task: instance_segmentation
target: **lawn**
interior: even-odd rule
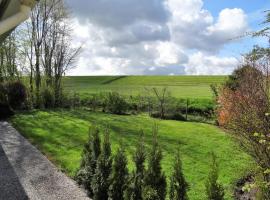
[[[137,95],[139,94],[144,96],[147,92],[145,88],[153,87],[160,88],[167,87],[173,97],[182,98],[205,98],[209,99],[213,97],[210,87],[211,84],[215,84],[220,85],[226,78],[226,76],[87,76],[83,77],[65,77],[64,81],[64,85],[67,90],[77,92],[83,97],[93,93],[115,91],[125,95]]]
[[[209,165],[210,159],[209,154],[212,150],[217,154],[220,167],[220,182],[226,187],[226,199],[231,199],[232,192],[235,181],[242,177],[252,166],[251,158],[240,149],[230,136],[215,126],[200,123],[167,121],[155,121],[146,115],[138,115],[122,116],[100,113],[96,113],[83,110],[58,110],[54,111],[36,111],[18,114],[11,120],[15,127],[44,153],[51,160],[60,168],[72,177],[79,166],[81,154],[83,146],[87,139],[89,126],[94,123],[98,125],[103,131],[107,126],[111,133],[111,137],[114,153],[120,141],[125,145],[130,159],[138,138],[139,130],[143,129],[145,133],[145,138],[148,148],[151,141],[151,130],[154,123],[157,122],[159,127],[159,139],[163,152],[164,158],[162,164],[167,176],[170,176],[172,164],[176,151],[179,147],[183,163],[184,173],[190,185],[189,195],[191,200],[201,200],[205,199],[205,189],[204,185],[209,169]],[[130,161],[129,169],[133,167]]]

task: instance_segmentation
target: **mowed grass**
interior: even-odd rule
[[[113,152],[115,152],[121,141],[125,145],[129,159],[129,168],[132,169],[131,155],[134,151],[139,135],[139,130],[142,129],[145,134],[145,139],[147,146],[147,152],[149,152],[152,136],[152,127],[155,122],[159,127],[159,141],[163,151],[163,156],[162,167],[168,177],[171,173],[172,165],[176,151],[179,147],[181,154],[181,158],[183,162],[184,173],[190,185],[189,195],[191,200],[201,200],[206,199],[205,194],[205,183],[209,170],[210,156],[209,152],[213,151],[217,154],[220,167],[220,182],[226,187],[226,199],[232,199],[233,189],[236,181],[246,174],[248,170],[252,168],[253,164],[250,157],[242,151],[229,135],[218,128],[207,124],[186,122],[166,121],[155,121],[146,115],[138,115],[122,116],[100,113],[96,113],[83,110],[59,110],[55,111],[35,111],[28,113],[22,113],[15,116],[11,121],[18,130],[52,160],[55,164],[69,175],[73,177],[79,166],[83,147],[87,140],[89,127],[94,123],[98,125],[102,131],[106,128],[110,129]]]
[[[65,77],[64,82],[64,86],[67,91],[73,91],[79,93],[83,97],[94,93],[116,91],[124,95],[140,95],[144,96],[148,94],[148,91],[144,88],[150,88],[154,87],[159,88],[167,87],[173,97],[182,98],[212,98],[212,93],[210,87],[211,84],[216,84],[218,85],[224,82],[227,77],[225,76],[90,76],[86,77]]]

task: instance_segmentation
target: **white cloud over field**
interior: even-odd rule
[[[219,52],[225,45],[234,42],[232,39],[236,38],[244,34],[248,29],[247,17],[243,10],[238,8],[230,9],[226,8],[220,11],[219,16],[215,18],[209,11],[204,9],[202,0],[87,0],[67,0],[73,12],[74,18],[74,41],[79,44],[83,44],[83,51],[79,58],[78,67],[69,73],[78,75],[145,74],[228,74],[235,68],[238,62],[236,58],[220,56]]]

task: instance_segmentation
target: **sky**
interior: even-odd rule
[[[247,33],[261,29],[264,18],[264,11],[270,9],[270,0],[264,0],[75,0],[66,0],[72,12],[74,32],[72,41],[73,45],[82,45],[82,52],[78,58],[77,67],[69,72],[69,75],[222,75],[229,74],[238,66],[242,59],[242,55],[248,52],[256,44],[267,45],[267,41],[263,38],[242,37]]]

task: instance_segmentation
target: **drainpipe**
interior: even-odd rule
[[[16,14],[6,19],[1,22],[0,23],[0,35],[1,35],[13,29],[21,23],[28,19],[31,13],[31,7],[25,5],[21,5],[20,7],[20,11]]]

